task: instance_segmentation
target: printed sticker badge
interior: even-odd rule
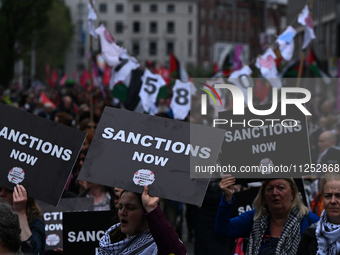
[[[273,170],[274,165],[272,160],[268,158],[265,158],[260,161],[260,170],[263,175],[270,174],[272,173],[272,168]]]
[[[46,239],[46,244],[49,246],[53,246],[57,245],[60,241],[60,237],[56,234],[51,234],[47,236]]]
[[[21,183],[24,179],[25,177],[25,173],[23,169],[19,167],[13,167],[9,172],[8,177],[8,181],[12,183],[17,184]]]
[[[133,180],[136,185],[144,186],[144,185],[148,186],[152,184],[155,180],[155,176],[153,172],[151,170],[143,169],[139,169],[134,175]]]

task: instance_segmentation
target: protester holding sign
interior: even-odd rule
[[[21,251],[25,254],[37,254],[41,255],[45,254],[45,228],[42,216],[42,213],[34,198],[32,198],[27,196],[26,189],[21,185],[17,184],[14,188],[14,192],[4,187],[0,187],[0,198],[4,199],[8,203],[12,206],[14,211],[18,214],[21,231],[20,238],[21,236]]]
[[[215,223],[215,233],[222,234],[228,238],[250,237],[247,248],[247,254],[296,254],[301,237],[301,235],[308,226],[319,220],[318,216],[309,211],[307,207],[302,203],[295,181],[291,178],[283,179],[273,179],[264,181],[253,204],[254,210],[248,211],[236,217],[231,219],[232,208],[235,201],[232,188],[235,183],[235,179],[230,175],[224,175],[220,183],[220,187],[224,194],[221,200],[218,210]]]
[[[177,235],[171,225],[166,219],[158,204],[159,200],[159,197],[148,196],[148,187],[144,185],[144,191],[141,197],[136,193],[128,191],[123,191],[120,198],[118,215],[121,222],[112,226],[104,235],[100,241],[100,247],[96,255],[124,254],[146,254],[150,255],[163,254],[170,254],[172,253],[177,255],[186,254],[186,249],[183,243],[179,240]]]
[[[322,195],[324,199],[324,209],[321,215],[320,221],[307,228],[303,234],[301,240],[298,250],[298,254],[314,255],[317,254],[326,254],[331,255],[340,254],[340,182],[340,175],[336,173],[327,173],[321,181],[321,189]]]

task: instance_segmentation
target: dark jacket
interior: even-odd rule
[[[43,221],[40,217],[35,217],[31,223],[30,222],[29,227],[32,233],[28,240],[21,242],[21,250],[24,254],[28,254],[33,255],[31,254],[37,255],[35,254],[44,255],[45,253],[45,242],[46,238],[45,231],[45,225]]]
[[[313,224],[305,230],[302,236],[298,249],[297,254],[302,255],[313,255],[317,254],[318,246],[316,236],[316,229],[317,223],[315,223]]]

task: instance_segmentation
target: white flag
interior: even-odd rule
[[[269,81],[272,87],[274,87],[281,88],[282,84],[282,83],[279,77],[278,78],[278,73],[275,62],[276,56],[272,49],[268,48],[266,52],[262,56],[257,58],[256,63],[256,67],[259,68],[262,75],[265,78]]]
[[[149,70],[145,70],[145,71],[142,77],[141,76],[142,83],[141,90],[140,88],[139,96],[142,102],[143,107],[145,112],[150,112],[155,104],[156,102],[160,87],[161,87],[167,84],[166,83],[162,77],[160,75],[151,73]],[[154,109],[152,112],[154,113]]]
[[[185,119],[188,114],[190,110],[190,89],[191,85],[190,82],[183,82],[177,79],[173,88],[173,96],[170,105],[170,109],[171,107],[174,117],[174,119],[178,119],[182,120]]]
[[[244,97],[245,102],[247,105],[247,96],[248,98],[247,89],[249,87],[253,87],[253,81],[251,77],[250,76],[252,73],[252,71],[248,65],[245,65],[239,70],[232,72],[229,78],[228,77],[228,81],[233,83],[236,86],[242,90]]]
[[[101,47],[104,58],[106,62],[109,66],[114,67],[120,62],[119,57],[121,52],[120,47],[116,44],[114,39],[107,29],[105,27],[102,23],[95,31],[96,34],[99,35],[100,39]]]
[[[95,12],[90,3],[88,3],[88,30],[89,34],[93,36],[96,40],[98,37],[96,33],[95,34],[94,20],[97,20],[97,16]]]
[[[279,48],[282,56],[286,61],[290,61],[293,55],[294,51],[294,40],[293,40],[296,34],[296,30],[293,27],[289,26],[278,38],[276,41],[279,45]]]
[[[310,13],[307,4],[299,15],[298,20],[299,23],[305,26],[304,40],[303,44],[302,49],[305,49],[309,44],[312,40],[316,38],[313,28],[313,22],[312,17]]]

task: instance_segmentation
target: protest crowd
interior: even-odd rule
[[[240,102],[245,106],[262,107],[277,103],[276,92],[287,85],[280,79],[289,77],[297,66],[289,66],[278,73],[276,67],[289,58],[286,46],[279,42],[274,51],[269,47],[251,68],[242,63],[235,50],[234,66],[227,70],[215,70],[210,77],[196,81],[188,75],[175,56],[170,54],[169,70],[148,61],[143,65],[107,36],[108,31],[102,24],[94,31],[101,39],[101,52],[92,56],[91,72],[84,70],[80,77],[67,80],[65,75],[58,79],[47,70],[45,83],[33,78],[22,88],[15,82],[7,88],[0,87],[0,113],[5,124],[0,124],[0,148],[4,166],[0,185],[0,254],[88,254],[109,255],[113,254],[184,255],[228,254],[232,255],[255,254],[309,254],[340,254],[340,99],[335,96],[334,79],[327,84],[317,75],[302,71],[290,87],[300,84],[300,77],[316,78],[321,84],[316,90],[307,78],[299,86],[309,89],[311,97],[303,107],[312,114],[298,118],[296,129],[275,126],[262,128],[262,136],[275,140],[271,156],[262,157],[260,165],[282,158],[281,162],[307,168],[302,162],[307,163],[309,170],[299,176],[288,176],[268,179],[240,178],[232,173],[214,172],[203,178],[188,178],[192,170],[179,168],[186,166],[182,157],[192,157],[198,162],[208,159],[212,165],[242,162],[246,165],[258,165],[259,161],[250,161],[263,149],[262,145],[251,144],[252,153],[244,149],[259,137],[252,126],[246,128],[229,126],[219,131],[215,130],[215,120],[229,117],[237,102],[230,91],[212,87],[216,84],[233,83],[245,96],[244,76],[253,89],[253,98]],[[311,65],[317,62],[311,46],[303,62]],[[203,142],[190,139],[189,131],[206,130],[199,135]],[[205,113],[203,114],[203,99],[209,88],[216,96],[205,97]],[[320,176],[310,169],[319,167],[324,170]],[[288,98],[300,99],[297,93]],[[139,164],[137,171],[128,168]],[[124,175],[133,171],[133,178]],[[134,151],[132,155],[126,155],[128,150]],[[169,175],[161,173],[165,168]]]

